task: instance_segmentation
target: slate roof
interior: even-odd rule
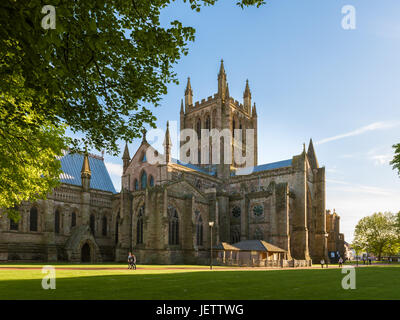
[[[172,159],[173,164],[174,163],[185,167],[211,176],[213,176],[216,174],[215,165],[210,171],[205,169],[206,168],[201,168],[193,164],[189,163],[185,163],[181,161],[176,159]]]
[[[257,172],[266,171],[280,168],[289,167],[292,165],[292,159],[287,159],[289,160],[286,160],[270,163],[259,165],[254,167],[240,168],[235,171],[230,175],[234,176],[239,175],[249,174]]]
[[[240,251],[240,249],[236,247],[225,242],[223,242],[219,243],[216,247],[215,245],[214,249],[219,250],[236,251]]]
[[[61,168],[63,172],[60,176],[60,181],[63,183],[79,186],[81,186],[81,171],[84,158],[83,154],[72,154],[66,153],[65,155],[59,158],[61,163]],[[89,155],[89,162],[91,173],[90,188],[96,189],[116,193],[116,192],[104,162],[102,159],[93,157],[94,156]]]
[[[277,252],[286,252],[286,251],[267,242],[262,240],[245,240],[237,243],[233,244],[233,246],[241,250],[246,251],[258,251]]]

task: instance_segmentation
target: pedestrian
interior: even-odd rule
[[[340,269],[343,265],[343,260],[340,256],[338,263],[339,261],[339,267]]]
[[[132,254],[130,251],[128,254],[128,269],[132,269],[133,267],[133,263],[134,259]]]
[[[326,263],[326,268],[328,268],[328,261],[326,261],[326,262],[325,265]]]
[[[132,265],[134,269],[135,271],[136,269],[136,257],[132,252]]]
[[[321,259],[320,264],[321,262],[321,268],[323,268],[325,263],[324,259]]]

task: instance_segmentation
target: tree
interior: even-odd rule
[[[392,166],[393,164],[393,169],[396,170],[396,168],[400,177],[400,142],[399,144],[393,145],[393,147],[395,150],[395,155],[393,159],[390,163]]]
[[[172,20],[167,26],[160,23],[160,12],[175,0],[118,0],[114,1],[98,0],[53,0],[53,6],[44,6],[41,0],[20,1],[3,0],[0,5],[0,148],[4,154],[0,158],[0,194],[0,206],[13,207],[23,200],[31,200],[48,192],[56,185],[59,175],[59,165],[53,160],[67,144],[75,151],[82,149],[83,145],[117,155],[118,151],[117,141],[121,139],[130,141],[140,136],[144,125],[154,126],[155,117],[149,110],[148,105],[158,106],[162,95],[167,93],[167,84],[178,82],[172,67],[182,56],[188,54],[187,43],[194,40],[195,30],[191,27],[183,26],[179,20]],[[182,0],[198,12],[201,7],[215,4],[217,0]],[[74,133],[84,132],[83,138],[70,140],[62,137],[67,127]],[[264,0],[241,0],[236,3],[241,7],[264,4]]]
[[[396,216],[389,212],[381,213],[379,212],[361,219],[358,223],[355,229],[354,246],[359,249],[367,251],[377,256],[380,261],[383,252],[388,249],[389,245],[398,243],[398,236],[396,230]]]

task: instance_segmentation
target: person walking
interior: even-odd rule
[[[130,251],[128,254],[128,269],[132,269],[133,267],[133,263],[134,259],[132,254]]]
[[[340,256],[338,263],[339,261],[339,268],[342,268],[343,264],[343,260]]]
[[[321,262],[321,268],[323,268],[325,263],[324,259],[321,259],[320,264]]]
[[[132,266],[134,269],[135,271],[136,269],[136,257],[132,252]]]

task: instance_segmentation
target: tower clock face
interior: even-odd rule
[[[233,217],[237,218],[240,217],[241,213],[241,210],[239,206],[235,206],[232,210],[232,213]]]

